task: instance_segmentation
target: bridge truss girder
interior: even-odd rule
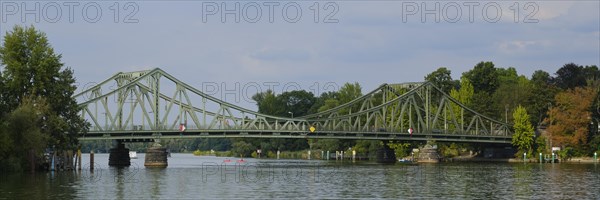
[[[88,133],[82,135],[81,140],[108,139],[126,139],[216,137],[259,137],[282,138],[316,138],[399,140],[420,140],[431,139],[443,141],[486,141],[494,143],[507,143],[512,135],[509,125],[482,115],[470,109],[429,83],[419,83],[383,85],[361,97],[329,110],[296,118],[270,116],[236,106],[205,94],[159,69],[143,71],[119,73],[75,96],[82,108],[81,116],[92,125]],[[180,131],[180,125],[185,125],[186,131]],[[316,128],[316,132],[309,132],[310,127]],[[412,137],[408,131],[409,127],[413,129]]]

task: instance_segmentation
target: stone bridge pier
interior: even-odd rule
[[[168,153],[166,149],[160,145],[158,140],[155,140],[152,146],[146,149],[144,165],[145,167],[154,168],[164,168],[168,166],[167,157],[168,157]],[[110,149],[109,160],[109,166],[122,167],[126,167],[131,165],[131,160],[129,153],[129,149],[125,147],[124,141],[120,140],[115,140],[115,148]],[[146,141],[127,141],[130,142],[148,142]]]
[[[168,165],[167,159],[168,155],[166,148],[162,147],[157,140],[151,147],[147,148],[145,156],[145,161],[144,166],[150,168],[166,168]]]

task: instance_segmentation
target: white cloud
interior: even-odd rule
[[[543,2],[536,2],[536,3],[539,7],[539,11],[535,16],[539,18],[541,20],[547,20],[556,18],[562,16],[566,15],[570,12],[573,12],[573,10],[569,10],[578,2],[570,1],[547,1]],[[525,13],[523,14],[528,14],[529,12]],[[529,11],[531,10],[526,10]]]

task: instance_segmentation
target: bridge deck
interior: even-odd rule
[[[323,131],[311,133],[307,132],[290,131],[272,132],[267,132],[259,130],[244,131],[234,130],[199,130],[191,132],[167,131],[158,133],[151,131],[132,131],[128,133],[121,132],[101,133],[88,133],[79,140],[119,140],[142,141],[157,139],[181,139],[204,138],[278,138],[301,139],[344,139],[367,140],[387,140],[410,141],[422,141],[433,140],[443,142],[487,143],[494,143],[511,144],[512,138],[508,136],[473,135],[455,134],[431,133],[424,134],[422,133],[415,133],[412,135],[405,133],[383,132],[350,132],[328,131]]]

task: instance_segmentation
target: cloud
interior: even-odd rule
[[[456,23],[434,23],[431,17],[423,24],[418,14],[403,22],[402,15],[402,1],[338,1],[339,11],[335,16],[340,23],[314,23],[312,10],[308,8],[313,2],[300,3],[303,9],[303,19],[297,23],[288,23],[282,20],[280,6],[274,23],[262,21],[258,23],[234,22],[221,23],[218,15],[213,15],[206,24],[202,21],[201,2],[189,1],[177,2],[149,1],[139,3],[138,24],[113,23],[110,15],[104,15],[108,21],[93,24],[80,21],[76,23],[33,23],[36,27],[45,32],[58,53],[63,53],[63,62],[74,68],[78,81],[100,81],[119,71],[160,67],[177,77],[193,85],[208,81],[220,82],[277,81],[317,82],[332,81],[342,84],[346,82],[359,82],[368,90],[384,82],[392,83],[423,80],[424,76],[439,67],[450,67],[455,79],[480,61],[493,61],[500,67],[514,66],[523,74],[532,73],[535,67],[552,73],[565,63],[570,62],[587,65],[599,65],[600,43],[599,1],[536,1],[540,11],[535,15],[539,23],[521,23],[527,13],[523,8],[526,2],[520,2],[521,11],[518,23],[513,22],[513,13],[509,8],[514,2],[499,2],[503,10],[503,19],[497,23],[489,23],[483,20],[480,5],[474,23],[469,22],[463,7],[463,19]],[[17,22],[10,21],[1,25],[3,31]],[[328,14],[325,10],[320,10],[320,20]]]
[[[550,41],[530,41],[515,40],[511,41],[506,41],[500,42],[497,46],[498,50],[502,53],[508,54],[512,54],[523,53],[528,51],[539,50],[552,45]]]
[[[305,62],[310,59],[310,55],[307,51],[299,49],[285,48],[270,48],[266,49],[262,49],[250,55],[250,57],[256,59],[264,61],[279,61],[300,62]]]

